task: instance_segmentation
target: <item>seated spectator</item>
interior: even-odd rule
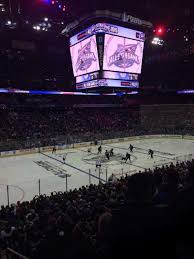
[[[73,258],[120,258],[129,255],[136,259],[144,257],[149,258],[165,258],[174,253],[176,244],[178,255],[185,256],[192,258],[193,227],[194,207],[193,175],[194,161],[187,161],[175,165],[165,166],[130,176],[121,177],[115,181],[111,181],[105,184],[95,185],[88,186],[66,192],[53,193],[49,196],[43,195],[35,197],[31,202],[18,202],[16,206],[2,206],[0,213],[0,220],[7,222],[5,226],[1,227],[1,249],[9,247],[30,258],[46,258],[50,259]],[[181,192],[179,189],[179,181],[182,185]],[[184,182],[181,176],[184,170]]]

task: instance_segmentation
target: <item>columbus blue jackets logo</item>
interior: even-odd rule
[[[79,70],[83,71],[89,69],[92,64],[92,62],[97,60],[97,58],[95,56],[94,52],[91,51],[91,39],[90,41],[83,46],[83,47],[78,50],[78,56],[76,64],[76,72],[78,72],[78,70]]]
[[[130,44],[126,45],[118,44],[117,46],[117,50],[115,51],[113,55],[110,56],[108,62],[108,66],[114,65],[121,68],[128,68],[134,65],[135,64],[139,65],[140,63],[140,61],[138,56],[136,53],[136,49],[137,51],[138,44]]]

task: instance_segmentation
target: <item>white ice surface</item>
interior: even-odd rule
[[[66,179],[54,174],[52,168],[56,172],[61,171],[66,172],[70,175],[67,179],[68,183],[68,190],[89,184],[89,169],[91,174],[98,177],[100,172],[95,168],[96,160],[102,159],[101,179],[106,180],[106,169],[108,176],[113,173],[119,175],[126,173],[132,174],[144,170],[144,168],[151,168],[174,161],[176,156],[183,155],[194,154],[194,141],[183,139],[156,138],[154,139],[147,139],[135,140],[128,142],[124,142],[105,145],[102,146],[102,156],[97,156],[97,147],[92,147],[92,154],[87,154],[87,148],[71,149],[61,151],[54,155],[51,153],[46,153],[46,156],[42,154],[37,154],[20,156],[5,158],[0,158],[0,205],[7,204],[7,185],[9,185],[10,203],[14,203],[19,200],[30,200],[39,193],[39,187],[38,182],[40,178],[40,186],[42,194],[49,194],[53,191],[66,191]],[[128,148],[130,143],[139,149],[134,148],[134,152],[132,155],[132,162],[124,164],[121,160],[121,156],[129,152]],[[106,149],[110,150],[113,146],[115,155],[108,163],[103,156]],[[154,154],[154,159],[149,158],[147,153],[150,148],[157,151]],[[49,171],[35,162],[40,161],[48,165]],[[62,158],[64,153],[67,153],[66,164],[62,164]],[[91,176],[91,183],[97,184],[99,180]]]

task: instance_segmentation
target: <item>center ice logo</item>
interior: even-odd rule
[[[92,62],[97,60],[95,56],[94,52],[91,51],[91,39],[90,41],[83,46],[83,47],[78,50],[78,56],[76,64],[76,72],[78,72],[78,70],[79,70],[83,71],[88,69],[92,64]]]
[[[138,45],[139,44],[130,44],[126,45],[118,44],[117,47],[117,49],[112,56],[109,57],[108,65],[110,66],[114,64],[116,66],[122,68],[128,68],[134,65],[135,64],[140,64],[139,57],[136,53],[136,52]]]

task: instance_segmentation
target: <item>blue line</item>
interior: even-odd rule
[[[60,164],[64,164],[70,167],[79,171],[88,175],[90,175],[95,178],[99,180],[99,177],[96,176],[92,174],[89,174],[88,172],[78,168],[67,163],[63,163],[63,162],[55,158],[44,153],[41,152],[39,153],[54,160],[57,160],[55,161],[62,163]],[[100,178],[100,181],[105,182],[106,182],[104,179]]]

